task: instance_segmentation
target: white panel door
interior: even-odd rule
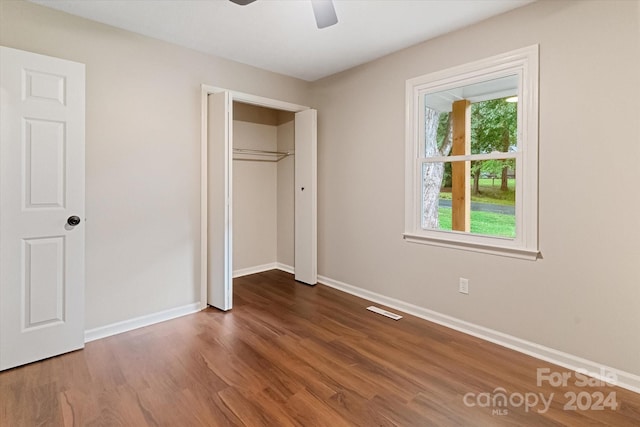
[[[0,322],[0,370],[6,369],[81,348],[84,344],[84,213],[84,150],[85,72],[82,64],[8,48],[0,47]]]
[[[312,285],[317,284],[317,130],[317,111],[313,109],[308,109],[295,114],[295,203],[294,211],[295,231],[294,244],[295,280]]]
[[[232,308],[232,202],[232,105],[230,94],[226,91],[208,95],[208,234],[208,304],[225,311]]]

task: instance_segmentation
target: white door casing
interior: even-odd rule
[[[84,183],[85,93],[85,68],[82,64],[0,46],[0,346],[0,370],[6,369],[81,348],[84,344]],[[67,221],[73,215],[82,221],[73,227]]]
[[[208,177],[207,181],[208,193],[208,287],[207,303],[223,311],[231,309],[232,305],[232,253],[232,178],[233,174],[232,165],[232,103],[229,91],[208,94]]]
[[[254,95],[232,91],[202,84],[202,124],[201,147],[203,155],[201,178],[202,191],[201,196],[201,253],[201,295],[206,304],[225,311],[232,309],[233,280],[232,259],[232,196],[233,156],[232,151],[233,101],[279,110],[295,112],[295,184],[296,188],[294,214],[295,222],[295,279],[308,284],[317,283],[317,125],[317,111],[304,106]]]
[[[295,114],[295,211],[294,215],[295,221],[294,253],[295,259],[295,280],[312,285],[317,284],[317,110],[309,109]]]

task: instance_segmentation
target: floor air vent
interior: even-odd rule
[[[399,320],[403,317],[402,316],[385,310],[375,306],[370,306],[366,308],[368,309],[367,310],[377,313],[395,320]]]

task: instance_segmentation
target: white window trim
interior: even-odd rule
[[[492,57],[407,80],[406,85],[405,178],[405,224],[404,239],[409,242],[461,249],[525,259],[536,260],[539,254],[538,245],[538,55],[538,44]],[[518,91],[518,153],[489,153],[487,157],[502,156],[516,159],[518,166],[516,170],[516,235],[515,239],[478,235],[462,232],[438,230],[422,230],[421,225],[421,166],[425,158],[420,158],[421,136],[419,130],[422,119],[420,113],[420,100],[426,93],[440,91],[511,75],[518,75],[520,81]],[[455,160],[479,159],[475,156],[457,156]],[[453,157],[448,157],[445,161],[451,161]]]

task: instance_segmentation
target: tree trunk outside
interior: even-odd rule
[[[426,107],[425,110],[425,150],[424,157],[430,157],[435,156],[440,154],[438,148],[437,138],[437,134],[439,123],[440,113],[430,108]]]
[[[508,189],[508,172],[509,166],[505,165],[502,170],[501,177],[501,190],[503,191],[507,191]]]
[[[423,205],[422,209],[423,213],[422,228],[427,229],[439,229],[439,223],[438,208],[440,191],[444,172],[444,164],[440,162],[438,163],[426,163],[423,167]]]
[[[481,172],[481,168],[477,167],[473,175],[474,180],[473,185],[473,194],[477,195],[478,194],[480,193],[479,188],[479,181]]]
[[[422,176],[422,228],[429,229],[439,229],[438,210],[438,204],[444,173],[444,163],[439,162],[437,163],[425,163],[423,167]],[[440,113],[426,106],[425,111],[425,157],[442,156],[448,155],[452,146],[452,122],[450,117],[449,119],[448,133],[441,147],[438,147],[437,134],[439,123]]]
[[[508,191],[508,171],[509,167],[505,161],[505,165],[502,170],[501,183],[501,191]],[[502,141],[503,147],[502,147],[504,152],[508,151],[510,143],[509,134],[508,128],[504,128]]]

